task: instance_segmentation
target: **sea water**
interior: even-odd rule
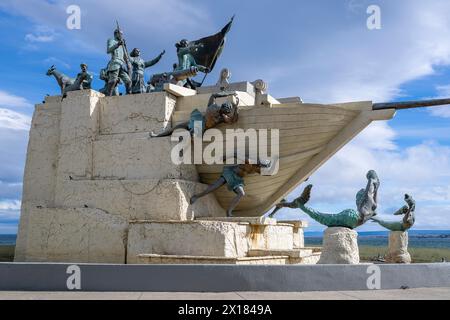
[[[437,248],[450,249],[450,230],[409,230],[409,247],[432,248]],[[389,231],[374,231],[372,232],[358,232],[358,244],[364,246],[388,246]],[[322,245],[322,232],[305,232],[305,245]]]

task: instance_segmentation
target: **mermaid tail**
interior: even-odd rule
[[[359,214],[354,210],[348,209],[336,214],[330,214],[322,213],[306,206],[302,204],[299,204],[299,208],[307,214],[313,219],[323,225],[330,227],[344,227],[348,228],[353,229],[361,224],[361,219]]]
[[[414,223],[415,219],[414,215],[415,207],[415,202],[413,198],[409,195],[405,193],[405,200],[407,204],[395,212],[394,215],[404,215],[404,218],[400,221],[385,221],[375,217],[372,217],[371,220],[376,222],[385,228],[391,231],[405,231],[412,227]]]
[[[405,229],[402,222],[386,221],[373,217],[372,216],[371,220],[376,222],[385,228],[391,231],[405,231]]]

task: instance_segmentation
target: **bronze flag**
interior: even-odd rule
[[[234,15],[226,26],[224,26],[221,31],[214,35],[202,38],[193,42],[195,45],[202,44],[203,46],[193,53],[194,58],[197,64],[207,67],[211,72],[215,65],[218,58],[222,52],[223,48],[225,44],[225,36],[230,30],[234,19]]]

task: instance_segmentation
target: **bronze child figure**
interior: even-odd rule
[[[157,57],[152,60],[148,61],[143,60],[141,57],[140,49],[134,48],[130,54],[130,60],[132,67],[132,93],[137,94],[147,92],[147,87],[144,80],[144,73],[145,69],[157,64],[165,53],[163,50]]]
[[[244,164],[230,165],[225,165],[221,177],[213,183],[204,191],[191,197],[190,203],[193,204],[200,198],[218,189],[222,186],[226,184],[229,191],[233,191],[236,195],[231,202],[227,210],[227,216],[232,218],[232,213],[241,200],[245,195],[244,186],[245,186],[243,177],[249,174],[254,174],[256,173],[261,174],[261,168],[269,168],[271,164],[270,160],[260,161],[259,160],[254,164],[250,163],[249,159],[246,159]]]
[[[161,137],[170,136],[175,130],[180,129],[189,130],[193,135],[195,122],[201,122],[202,126],[202,133],[209,129],[213,128],[222,123],[232,124],[238,121],[238,111],[239,99],[236,92],[220,92],[214,94],[210,97],[206,111],[204,116],[197,108],[193,110],[189,120],[163,132],[158,134],[151,132],[150,137]],[[229,96],[234,96],[233,102],[228,101],[219,106],[216,102],[216,98],[225,97]]]

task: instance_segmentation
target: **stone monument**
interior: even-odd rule
[[[241,264],[285,264],[316,263],[320,257],[320,249],[304,247],[303,233],[306,223],[299,221],[284,222],[262,217],[226,217],[226,211],[212,192],[194,204],[190,203],[191,196],[207,189],[207,184],[200,181],[198,165],[190,164],[175,165],[171,160],[171,150],[175,144],[170,137],[150,138],[149,132],[167,130],[181,120],[184,110],[206,109],[212,92],[202,93],[167,83],[164,91],[122,96],[107,96],[93,90],[70,91],[63,101],[60,96],[48,96],[42,104],[36,105],[31,127],[24,180],[23,198],[15,261],[97,263],[218,263]],[[240,108],[254,105],[255,91],[250,83],[230,83],[238,98]],[[228,192],[223,187],[219,192]]]
[[[76,79],[64,75],[53,66],[46,74],[55,77],[61,90],[61,96],[47,96],[44,102],[36,106],[31,125],[23,187],[22,209],[14,261],[97,263],[148,263],[313,264],[320,260],[320,249],[304,247],[303,229],[308,225],[302,221],[280,221],[264,215],[373,121],[391,119],[397,109],[450,104],[450,99],[375,104],[365,101],[329,105],[304,103],[300,97],[275,98],[268,93],[268,84],[261,80],[230,83],[230,70],[224,68],[215,86],[204,86],[206,76],[211,73],[224,48],[225,40],[233,22],[233,17],[218,33],[193,41],[183,40],[176,44],[178,61],[170,72],[154,75],[146,87],[143,69],[159,61],[164,51],[155,59],[146,63],[136,48],[131,57],[118,22],[113,37],[107,41],[108,65],[99,74],[105,85],[99,92],[91,89],[92,76],[84,63]],[[330,252],[321,259],[322,263],[355,263],[356,237],[352,230],[375,215],[377,180],[375,172],[368,173],[368,186],[357,195],[357,210],[346,210],[337,215],[325,215],[303,206],[306,198],[291,204],[282,201],[281,205],[298,207],[320,222],[328,226],[324,247]],[[191,121],[205,122],[200,131],[194,127],[193,137],[201,135],[200,148],[205,146],[211,130],[224,135],[238,131],[245,133],[235,147],[232,133],[232,150],[226,150],[224,156],[241,151],[246,155],[256,150],[258,162],[226,167],[224,163],[192,162],[175,163],[170,155],[179,141],[170,135],[176,127],[192,129]],[[246,144],[249,129],[261,131],[256,145]],[[271,174],[264,174],[269,151],[274,159],[270,159]],[[205,73],[200,83],[192,79],[199,72]],[[118,87],[122,83],[125,87],[126,95],[121,96]]]

